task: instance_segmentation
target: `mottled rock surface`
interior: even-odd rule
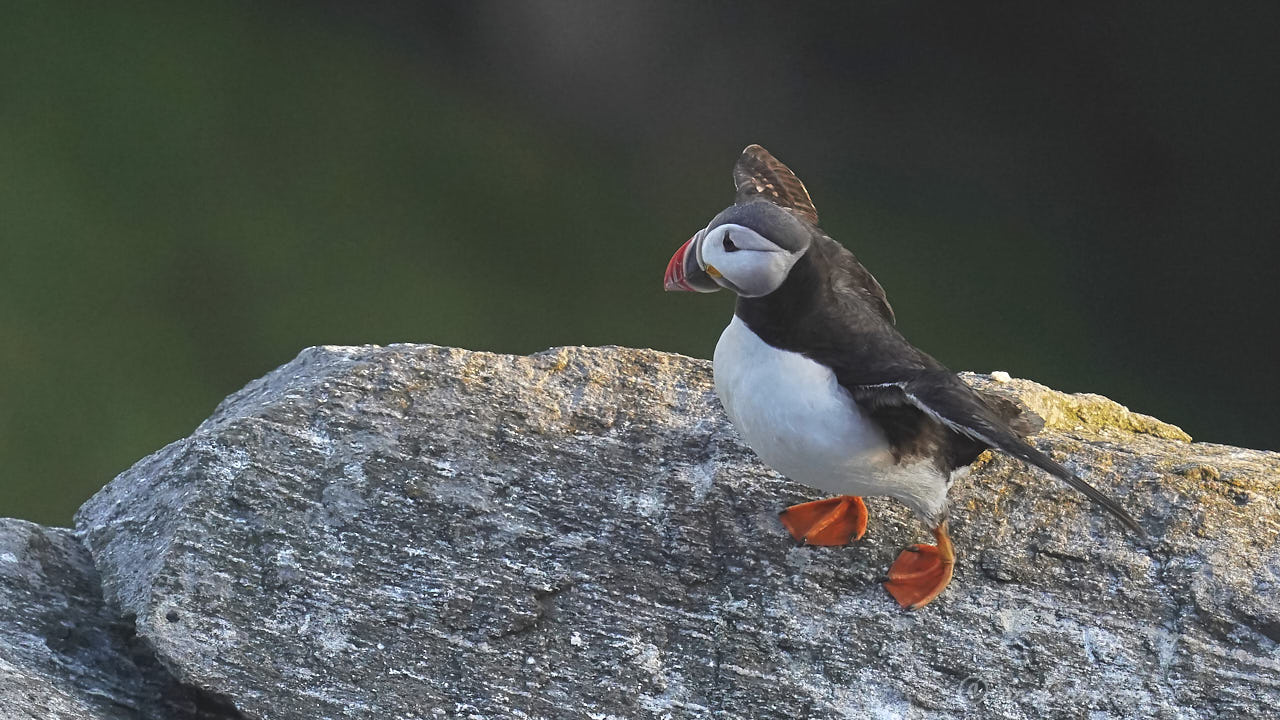
[[[954,583],[937,602],[916,613],[901,612],[877,582],[902,546],[926,538],[916,521],[890,500],[872,499],[868,538],[843,548],[799,547],[779,527],[777,511],[817,495],[768,471],[740,443],[713,396],[709,362],[646,350],[569,347],[520,358],[429,346],[315,348],[228,398],[194,434],[137,463],[84,506],[77,519],[112,604],[136,616],[137,632],[181,681],[228,698],[250,718],[528,718],[1261,717],[1280,705],[1280,507],[1280,455],[1191,442],[1179,430],[1095,396],[1067,396],[1028,382],[969,378],[1036,408],[1048,424],[1035,443],[1126,504],[1152,535],[1140,540],[1048,477],[1001,456],[987,457],[953,492],[952,533],[959,555]]]
[[[156,661],[144,644],[135,637],[133,621],[124,621],[104,606],[96,573],[89,555],[68,530],[48,529],[20,520],[0,519],[0,717],[4,720],[229,720],[240,716],[230,708],[178,684]]]

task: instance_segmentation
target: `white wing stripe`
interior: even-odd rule
[[[977,440],[981,441],[993,447],[998,446],[992,440],[972,428],[961,425],[939,414],[921,401],[914,395],[904,389],[904,393],[911,403],[935,420],[955,431]],[[901,383],[892,383],[901,387]]]
[[[939,414],[906,389],[908,383],[899,381],[895,382],[862,385],[859,387],[870,388],[879,388],[898,387],[913,405],[936,421],[953,430],[969,437],[983,442],[992,447],[998,447],[996,443],[990,438],[972,428],[958,424],[954,421]]]

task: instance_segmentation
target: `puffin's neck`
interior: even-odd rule
[[[811,315],[818,302],[821,291],[820,265],[813,258],[815,248],[811,247],[792,267],[787,277],[777,289],[766,295],[758,297],[738,297],[734,312],[752,331],[768,344],[786,350],[798,350],[797,329],[802,320]]]

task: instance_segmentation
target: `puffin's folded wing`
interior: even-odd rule
[[[964,435],[1040,468],[1057,477],[1121,520],[1125,525],[1141,535],[1147,534],[1137,521],[1116,502],[1019,437],[1000,416],[969,387],[948,371],[926,373],[910,379],[897,382],[858,386],[851,390],[858,401],[876,407],[906,403],[914,406],[936,421],[955,432]]]
[[[1024,438],[1028,436],[1038,434],[1045,426],[1045,420],[1030,409],[996,393],[974,389],[987,406],[999,417],[1004,420],[1017,435]]]

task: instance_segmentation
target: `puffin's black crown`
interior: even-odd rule
[[[713,218],[708,227],[708,231],[725,224],[736,224],[749,228],[780,247],[790,252],[802,252],[808,249],[812,241],[815,231],[812,226],[789,211],[767,200],[759,199],[730,206]]]

